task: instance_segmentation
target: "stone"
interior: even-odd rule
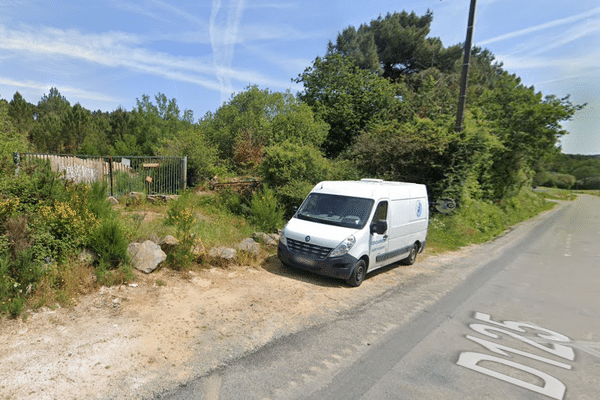
[[[179,246],[179,240],[173,236],[171,235],[166,235],[159,243],[160,248],[167,254],[173,251],[178,244]]]
[[[252,236],[254,240],[256,240],[262,242],[265,246],[272,247],[276,247],[278,243],[279,238],[277,235],[277,239],[274,239],[273,234],[270,235],[263,232],[254,232]]]
[[[260,255],[260,244],[253,239],[251,238],[246,238],[237,245],[236,248],[237,250],[249,253],[257,257]]]
[[[113,196],[109,196],[108,199],[107,199],[110,204],[113,205],[119,204],[119,201]]]
[[[144,198],[144,194],[139,192],[131,192],[127,195],[126,200],[126,206],[135,205],[139,205]]]
[[[220,266],[225,266],[229,265],[233,263],[237,260],[237,252],[234,248],[220,247],[217,247],[209,249],[208,256],[212,262]]]
[[[149,240],[147,240],[142,243],[131,243],[128,247],[128,252],[131,258],[132,263],[135,268],[145,273],[150,273],[157,269],[166,260],[167,256],[165,252],[161,250],[160,246]]]

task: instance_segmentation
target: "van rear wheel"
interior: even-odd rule
[[[346,282],[349,286],[356,287],[360,286],[364,279],[366,274],[366,264],[364,260],[360,258],[355,265],[352,273],[350,277]]]
[[[415,263],[419,249],[419,244],[415,243],[412,248],[409,254],[406,258],[402,260],[402,264],[407,265],[412,265]]]

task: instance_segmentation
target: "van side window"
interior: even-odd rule
[[[381,220],[385,221],[387,219],[388,203],[387,201],[383,201],[378,204],[373,220],[373,222],[377,222],[377,221]]]

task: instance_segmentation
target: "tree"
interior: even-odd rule
[[[351,60],[360,68],[379,74],[383,72],[378,54],[378,50],[373,32],[369,26],[362,24],[357,31],[352,25],[345,29],[338,35],[335,45],[330,41],[328,45],[327,56],[338,54]]]
[[[4,100],[0,99],[0,170],[4,170],[10,166],[14,166],[13,157],[13,152],[23,152],[29,150],[29,145],[25,133],[22,133],[14,126],[13,121],[9,116],[10,105]]]
[[[339,34],[334,45],[330,42],[327,55],[337,54],[348,57],[360,68],[381,73],[385,77],[397,82],[403,76],[413,74],[433,67],[443,72],[451,72],[456,70],[456,62],[461,58],[462,48],[458,45],[445,48],[439,38],[427,38],[433,18],[432,12],[428,10],[425,15],[419,16],[414,13],[400,12],[388,13],[385,17],[379,16],[376,20],[372,20],[369,25],[361,25],[358,30],[351,26],[347,28]]]
[[[555,153],[558,139],[568,133],[561,127],[560,122],[568,120],[586,105],[573,105],[567,97],[561,98],[551,95],[544,97],[532,87],[523,86],[520,79],[514,75],[504,73],[495,88],[486,92],[479,102],[503,147],[494,157],[494,183],[496,199],[510,196],[524,186],[530,184],[534,174],[533,166],[536,161],[549,157]]]
[[[254,85],[233,96],[231,100],[218,109],[216,113],[207,113],[198,124],[207,137],[218,149],[219,158],[224,162],[229,162],[232,169],[239,172],[252,170],[256,166],[262,162],[265,148],[289,140],[299,144],[304,144],[312,146],[320,146],[326,138],[328,125],[316,117],[309,106],[301,103],[290,93],[272,92],[268,89],[260,89]]]
[[[162,146],[158,149],[158,154],[162,156],[187,156],[188,182],[190,186],[194,186],[203,179],[209,179],[219,172],[217,150],[207,138],[201,128],[195,125],[191,125],[185,129],[180,131],[170,139],[166,140]]]
[[[370,125],[380,122],[385,120],[392,109],[398,106],[400,101],[396,97],[395,87],[390,81],[366,70],[359,69],[350,59],[335,54],[322,58],[318,57],[295,81],[304,85],[304,90],[297,95],[302,101],[310,106],[318,117],[330,125],[330,129],[323,147],[328,156],[335,157],[351,145],[356,137]]]
[[[35,106],[23,99],[22,95],[17,91],[14,95],[12,100],[10,101],[8,109],[8,115],[12,118],[14,126],[18,133],[23,135],[29,136],[35,120],[34,121]]]
[[[63,95],[55,88],[51,88],[49,93],[44,95],[37,105],[34,116],[36,121],[31,134],[33,144],[38,152],[64,153],[65,149],[65,141],[63,137],[64,130],[63,127],[63,120],[67,115],[71,109],[71,105]]]

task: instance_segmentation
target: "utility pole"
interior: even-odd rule
[[[461,79],[460,92],[457,110],[457,114],[455,128],[455,132],[461,132],[463,128],[464,111],[466,102],[467,90],[468,74],[472,44],[472,39],[474,22],[475,12],[476,0],[471,0],[466,38],[464,48],[464,52],[462,72]]]

